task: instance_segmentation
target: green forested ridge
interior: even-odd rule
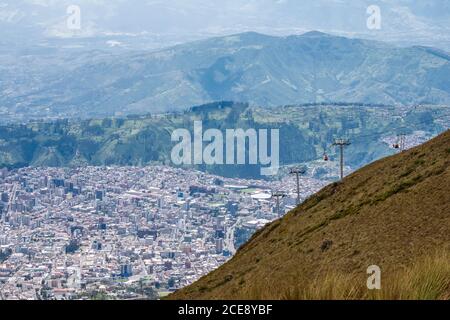
[[[324,152],[330,153],[333,158],[335,151],[331,147],[334,138],[343,136],[351,139],[352,143],[347,152],[347,163],[356,168],[394,152],[389,145],[380,141],[383,137],[394,136],[398,133],[410,134],[416,131],[423,131],[431,137],[441,132],[449,125],[450,113],[448,106],[423,106],[406,108],[352,104],[287,106],[274,108],[251,107],[246,104],[227,102],[220,102],[192,108],[189,112],[160,115],[130,116],[123,118],[112,118],[85,120],[59,120],[52,122],[32,122],[25,124],[13,124],[0,126],[0,165],[11,168],[25,166],[67,166],[98,165],[127,165],[138,166],[156,163],[170,164],[171,149],[175,144],[170,141],[172,130],[179,128],[187,128],[192,130],[194,120],[202,120],[204,129],[211,128],[225,129],[244,128],[280,128],[280,163],[284,165],[315,160],[321,157]],[[226,176],[258,177],[259,173],[259,166],[216,166],[209,168],[200,165],[199,169]]]

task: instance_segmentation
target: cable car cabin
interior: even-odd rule
[[[394,144],[393,147],[395,149],[400,149],[400,145],[398,144]]]
[[[325,161],[329,161],[329,156],[326,154],[324,154],[323,159]]]

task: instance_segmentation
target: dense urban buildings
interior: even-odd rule
[[[238,247],[258,229],[281,216],[296,204],[296,182],[288,175],[278,181],[265,181],[222,178],[195,171],[162,166],[146,167],[25,168],[9,171],[5,169],[0,170],[0,299],[156,299],[193,282],[230,259]],[[302,176],[300,193],[303,199],[324,186],[328,182]],[[286,193],[279,206],[271,196],[273,191]]]

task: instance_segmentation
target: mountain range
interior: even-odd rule
[[[400,47],[380,42],[334,36],[318,32],[312,32],[295,36],[278,37],[249,32],[234,35],[198,41],[150,52],[133,52],[92,50],[88,51],[64,48],[36,47],[16,51],[12,54],[5,50],[0,50],[0,57],[3,62],[0,68],[0,113],[3,121],[24,120],[32,118],[49,118],[107,116],[118,114],[152,113],[186,109],[190,106],[222,100],[247,102],[252,105],[271,106],[306,103],[335,102],[350,102],[411,105],[423,103],[450,104],[450,55],[440,50],[426,47]]]

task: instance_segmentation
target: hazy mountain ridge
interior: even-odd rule
[[[447,53],[429,48],[421,47],[401,48],[379,42],[338,37],[316,32],[312,32],[299,36],[277,37],[250,32],[241,34],[198,41],[148,53],[107,53],[103,51],[67,53],[58,51],[50,54],[33,55],[23,55],[16,58],[6,55],[5,61],[12,61],[3,67],[0,77],[0,113],[4,119],[16,119],[55,117],[84,117],[134,113],[159,112],[184,109],[190,106],[221,100],[240,101],[256,105],[272,106],[290,104],[340,101],[385,104],[399,104],[410,105],[422,103],[450,104],[450,63]],[[15,59],[21,63],[14,64]]]
[[[116,0],[78,0],[75,4],[80,6],[82,14],[82,30],[70,30],[66,27],[67,7],[74,4],[72,0],[47,1],[25,0],[1,0],[0,8],[0,42],[23,43],[35,43],[45,39],[74,40],[101,38],[107,36],[122,43],[118,46],[145,47],[166,47],[172,43],[186,42],[191,40],[236,33],[249,30],[278,35],[298,34],[310,30],[320,30],[342,35],[348,35],[406,44],[421,44],[449,49],[450,10],[447,2],[440,0],[417,1],[409,0],[381,1],[377,4],[370,0],[343,1],[317,0],[289,1],[262,0],[249,2],[244,0],[229,0],[219,4],[204,0],[168,0],[164,1]],[[367,8],[374,4],[380,6],[382,17],[382,29],[373,31],[367,28]],[[139,39],[141,43],[137,43],[134,39]]]

